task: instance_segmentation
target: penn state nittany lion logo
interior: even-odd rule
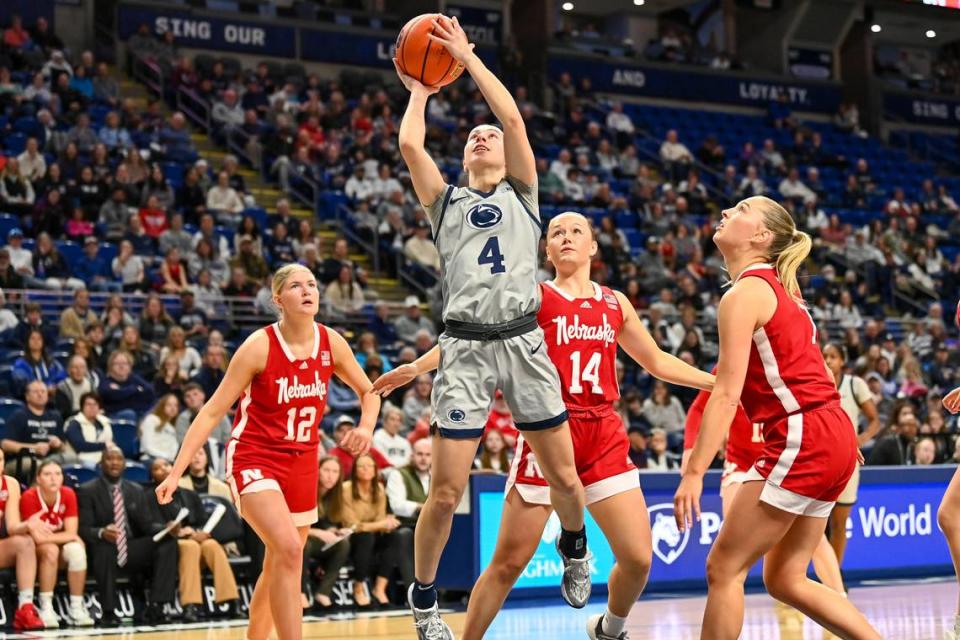
[[[501,222],[503,215],[502,211],[497,205],[486,203],[480,203],[470,208],[466,215],[466,220],[469,225],[476,229],[488,229],[493,227]]]
[[[656,556],[667,565],[671,564],[681,555],[688,543],[690,533],[689,528],[681,533],[678,529],[673,514],[673,504],[665,503],[652,506],[649,510],[651,521],[651,527],[653,551]]]
[[[461,423],[465,420],[466,416],[464,411],[459,409],[454,409],[448,412],[448,417],[452,422],[457,423]]]

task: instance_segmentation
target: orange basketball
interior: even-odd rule
[[[402,72],[414,78],[426,86],[435,87],[445,86],[456,80],[463,71],[463,65],[453,58],[444,46],[432,40],[427,36],[435,30],[434,21],[440,14],[431,13],[418,16],[407,22],[398,36],[396,44],[396,59]]]

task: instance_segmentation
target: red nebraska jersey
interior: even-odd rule
[[[9,497],[9,493],[7,485],[8,483],[8,476],[0,473],[0,516],[4,516],[7,501]],[[0,529],[5,530],[5,526],[0,522]],[[5,518],[0,517],[0,521],[4,521]]]
[[[738,469],[745,470],[749,469],[761,454],[764,447],[764,441],[762,431],[763,423],[753,423],[747,415],[743,407],[739,406],[729,431],[725,449],[725,461],[736,465]],[[684,449],[693,449],[698,434],[705,406],[710,397],[711,393],[702,389],[688,410],[684,435]]]
[[[803,413],[831,405],[839,406],[840,398],[833,379],[828,375],[818,343],[816,327],[809,313],[788,294],[779,279],[776,271],[771,265],[760,264],[749,267],[737,278],[754,277],[762,279],[770,285],[777,297],[777,310],[765,325],[754,332],[746,377],[741,397],[743,407],[752,420],[769,425],[792,414]]]
[[[263,328],[269,340],[269,349],[266,367],[253,380],[241,396],[231,438],[245,444],[289,452],[303,452],[316,448],[319,441],[319,424],[324,412],[330,379],[334,370],[333,357],[326,327],[315,323],[314,344],[311,355],[306,359],[297,359],[286,344],[276,323]]]
[[[70,487],[61,487],[53,504],[46,504],[41,498],[37,487],[32,487],[22,495],[20,503],[20,517],[25,520],[37,513],[41,513],[40,519],[48,523],[55,533],[63,530],[66,518],[78,517],[78,504],[75,492]]]
[[[623,323],[623,314],[618,299],[610,289],[592,283],[595,293],[589,298],[574,298],[550,282],[541,283],[542,301],[537,317],[544,334],[549,357],[557,369],[561,383],[562,398],[568,409],[591,409],[608,406],[620,397],[616,373],[617,340]]]

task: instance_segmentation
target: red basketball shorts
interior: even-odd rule
[[[759,499],[782,510],[801,515],[827,518],[857,465],[857,441],[848,416],[838,405],[792,415],[785,419],[766,424],[764,430],[765,445],[762,453],[748,473],[746,480],[764,480],[766,484]]]
[[[317,496],[318,474],[318,452],[316,448],[298,453],[265,449],[261,446],[232,439],[228,443],[226,457],[226,476],[234,502],[242,515],[240,496],[263,491],[278,491],[283,495],[295,526],[299,527],[311,525],[318,520]]]
[[[600,413],[569,411],[569,424],[573,442],[576,468],[585,490],[587,504],[595,503],[612,496],[640,487],[638,471],[629,458],[629,441],[621,417],[611,409]],[[522,498],[528,503],[550,505],[549,487],[530,447],[521,434],[505,490],[507,494],[514,485]]]

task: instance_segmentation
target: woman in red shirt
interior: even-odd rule
[[[139,210],[139,217],[145,234],[157,240],[163,232],[169,227],[168,217],[157,196],[152,195],[148,198],[146,206]]]
[[[35,486],[23,493],[19,506],[21,518],[26,521],[37,518],[47,526],[34,528],[30,533],[34,540],[38,559],[40,616],[47,628],[59,628],[59,619],[53,608],[53,593],[59,568],[65,565],[70,596],[69,620],[72,625],[87,627],[95,624],[82,601],[86,577],[87,559],[85,547],[78,534],[78,513],[77,498],[73,489],[63,486],[63,471],[58,461],[46,460],[38,467]]]

